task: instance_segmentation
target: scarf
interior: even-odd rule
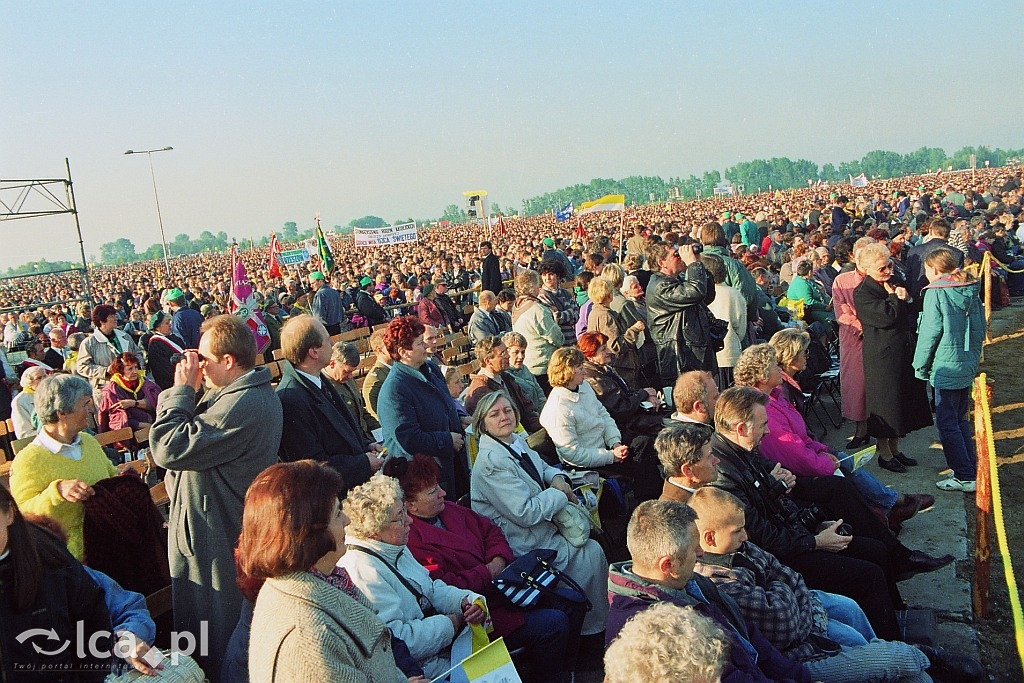
[[[144,384],[144,376],[142,371],[138,371],[136,380],[136,384],[134,388],[127,386],[125,378],[119,373],[115,374],[110,380],[126,391],[132,394],[133,398],[137,400]]]
[[[326,575],[315,568],[311,568],[310,571],[314,576],[341,590],[347,595],[357,602],[366,607],[371,608],[369,601],[355,585],[346,569],[341,567],[336,566],[330,575]]]

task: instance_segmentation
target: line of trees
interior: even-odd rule
[[[607,194],[624,194],[628,204],[643,204],[666,201],[675,197],[691,199],[710,196],[716,186],[725,181],[751,192],[804,187],[808,181],[844,182],[863,173],[870,179],[887,178],[928,173],[951,168],[955,170],[970,168],[971,154],[975,155],[977,167],[984,167],[987,161],[993,166],[1003,166],[1010,160],[1020,161],[1024,154],[1024,149],[1007,149],[967,146],[950,155],[942,148],[924,147],[907,154],[883,150],[870,151],[860,160],[821,165],[806,159],[792,160],[786,157],[740,162],[726,169],[723,174],[716,170],[708,171],[699,176],[663,178],[656,176],[631,176],[621,179],[593,179],[589,183],[570,186],[523,200],[523,214],[535,215],[560,209],[571,202],[575,204],[596,199]]]
[[[710,196],[723,181],[741,187],[746,193],[806,186],[807,181],[843,182],[862,173],[872,179],[896,177],[934,172],[940,169],[964,169],[969,167],[971,155],[975,155],[977,166],[1000,166],[1024,159],[1024,150],[978,147],[962,147],[951,155],[941,148],[923,147],[907,154],[884,150],[873,150],[859,160],[819,165],[811,160],[780,157],[740,162],[720,172],[715,170],[685,177],[631,176],[620,179],[596,178],[585,184],[576,184],[523,200],[522,212],[526,215],[535,215],[560,209],[567,204],[593,200],[608,194],[624,194],[629,205]],[[183,233],[175,236],[167,247],[171,256],[225,250],[232,242],[224,231],[214,234],[207,230],[194,239]],[[129,238],[121,238],[100,246],[100,262],[110,264],[163,258],[162,246],[158,243],[139,253]],[[288,221],[276,232],[281,242],[290,244],[313,236],[313,227],[301,231],[295,221]],[[356,227],[375,228],[390,224],[379,216],[368,215],[352,220],[345,226],[333,225],[334,232],[349,233]],[[461,223],[469,220],[464,208],[456,204],[446,206],[439,220]],[[43,267],[54,269],[62,265],[42,261],[7,270],[9,275],[42,272]],[[264,247],[271,238],[268,233],[255,242]],[[401,218],[390,221],[391,225],[411,222],[413,218]],[[491,215],[503,212],[499,204],[491,204]],[[517,213],[517,208],[506,207],[504,213]],[[429,223],[434,219],[419,219],[419,224]]]

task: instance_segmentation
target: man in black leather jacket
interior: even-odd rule
[[[705,269],[696,256],[693,243],[675,248],[666,242],[651,245],[647,252],[647,262],[654,272],[647,287],[646,294],[651,336],[657,350],[658,370],[662,387],[672,387],[679,374],[691,370],[717,370],[715,351],[710,341],[708,305],[714,300],[715,290]]]
[[[954,558],[949,555],[937,559],[905,547],[880,523],[847,477],[798,477],[761,456],[756,448],[767,431],[767,395],[749,387],[734,387],[721,393],[715,407],[716,434],[711,439],[712,452],[720,459],[718,479],[712,484],[729,491],[744,503],[749,539],[801,574],[810,588],[846,595],[859,603],[881,639],[900,639],[894,609],[905,609],[896,582],[949,564]],[[816,504],[826,518],[815,522],[813,532],[799,514]],[[839,524],[844,521],[852,527],[852,535],[839,533]]]

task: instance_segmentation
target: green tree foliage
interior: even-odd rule
[[[447,220],[456,223],[462,223],[466,221],[468,217],[464,209],[457,205],[451,204],[446,207],[440,219],[442,221]]]
[[[355,228],[363,228],[367,229],[378,228],[388,225],[385,220],[377,216],[368,215],[363,217],[355,219],[349,222],[348,226]]]
[[[40,274],[82,267],[82,262],[74,263],[67,261],[61,261],[51,262],[44,259],[32,262],[13,267],[7,269],[5,276],[10,277],[34,274]]]
[[[137,259],[135,246],[128,238],[121,238],[101,245],[100,256],[101,262],[110,264],[130,262]]]

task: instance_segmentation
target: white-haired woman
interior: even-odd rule
[[[12,401],[11,406],[12,412],[11,417],[14,427],[16,439],[21,439],[36,435],[38,430],[38,421],[36,417],[35,402],[35,390],[40,382],[47,376],[48,372],[45,368],[34,366],[26,369],[22,375],[20,382],[22,390]]]
[[[503,392],[493,392],[480,399],[473,415],[473,432],[479,436],[479,451],[471,475],[471,497],[473,509],[490,520],[501,529],[517,557],[537,548],[548,548],[556,551],[556,566],[577,581],[587,594],[593,608],[583,620],[582,635],[596,635],[604,630],[608,612],[607,587],[608,562],[602,549],[594,540],[587,540],[582,547],[575,547],[561,534],[553,520],[556,514],[576,499],[567,477],[560,469],[547,465],[515,430],[520,418],[516,408]]]
[[[84,556],[83,536],[84,502],[95,493],[92,487],[97,481],[117,475],[117,471],[94,437],[82,432],[94,410],[91,386],[80,377],[69,375],[51,375],[40,382],[35,393],[35,408],[41,427],[34,440],[17,455],[11,466],[10,489],[22,512],[54,517],[68,534],[68,548],[78,560]]]
[[[450,669],[450,646],[465,623],[482,624],[485,612],[474,602],[484,598],[475,592],[453,587],[439,580],[431,579],[428,570],[413,557],[407,546],[412,519],[406,510],[403,492],[396,479],[378,474],[368,482],[350,490],[343,504],[344,513],[350,520],[346,530],[349,551],[338,562],[370,602],[374,610],[396,636],[406,643],[428,679],[432,679]]]
[[[857,268],[865,273],[864,281],[854,290],[854,302],[857,315],[863,326],[863,359],[868,420],[868,433],[878,439],[877,450],[880,467],[895,472],[906,472],[908,466],[917,465],[917,460],[900,453],[898,440],[913,431],[932,425],[932,420],[924,382],[916,377],[912,363],[915,346],[914,334],[915,318],[910,308],[910,296],[903,281],[893,278],[893,266],[889,248],[877,242],[864,247],[857,256]]]
[[[864,279],[864,273],[857,268],[838,274],[832,284],[833,307],[839,327],[840,363],[841,414],[856,424],[854,435],[846,446],[851,449],[859,449],[869,444],[870,438],[867,434],[867,420],[863,357],[863,329],[857,314],[852,294]],[[876,242],[872,237],[862,237],[855,242],[853,249],[854,261],[865,246]]]

